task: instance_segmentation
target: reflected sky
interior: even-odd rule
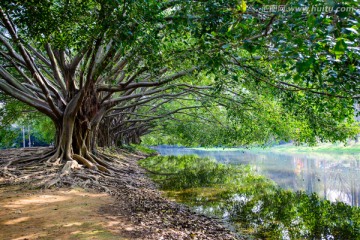
[[[229,164],[249,164],[256,171],[260,174],[266,176],[274,181],[283,188],[288,189],[292,189],[295,191],[302,190],[310,193],[315,192],[321,197],[333,202],[340,201],[353,206],[359,206],[360,194],[360,156],[353,154],[324,154],[314,153],[300,154],[245,151],[207,151],[195,149],[170,147],[154,147],[162,155],[190,155],[194,154],[203,157],[207,157],[215,159],[219,162]]]

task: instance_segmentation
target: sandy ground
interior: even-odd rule
[[[88,192],[79,188],[75,189],[35,190],[24,190],[18,187],[9,187],[0,189],[0,240],[51,239],[126,239],[120,236],[119,233],[114,232],[114,227],[122,223],[118,218],[100,213],[100,207],[109,205],[113,203],[115,199],[103,193]],[[127,228],[125,222],[123,228]]]

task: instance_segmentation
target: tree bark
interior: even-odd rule
[[[56,161],[58,163],[65,163],[69,161],[75,161],[84,166],[93,169],[98,169],[104,171],[109,171],[103,166],[107,166],[104,159],[98,158],[96,156],[96,137],[98,124],[104,112],[99,110],[99,104],[92,88],[85,93],[80,91],[73,98],[66,107],[66,108],[62,117],[62,123],[57,126],[57,133],[55,145],[57,150],[55,156],[51,159]]]

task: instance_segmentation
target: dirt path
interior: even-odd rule
[[[109,220],[107,216],[99,212],[100,207],[106,205],[114,203],[115,199],[106,194],[85,191],[81,189],[68,189],[46,190],[42,191],[38,190],[23,190],[19,186],[15,187],[0,188],[0,239],[4,240],[17,239],[17,240],[24,239],[88,239],[126,239],[111,231],[111,225],[113,222]]]
[[[218,220],[197,214],[186,207],[163,198],[152,181],[145,175],[145,171],[137,165],[137,160],[145,157],[140,154],[118,152],[117,156],[119,160],[116,166],[117,170],[112,177],[96,176],[96,179],[85,180],[81,177],[92,173],[83,168],[80,173],[75,172],[62,178],[56,188],[44,190],[29,190],[29,187],[37,182],[33,181],[14,186],[10,185],[13,180],[7,179],[6,174],[0,174],[0,221],[0,240],[65,239],[105,239],[109,240],[116,239],[177,240],[194,239],[225,240],[238,238],[221,224]],[[18,172],[17,179],[24,179],[22,172]],[[0,152],[0,157],[6,161],[4,152]],[[71,187],[63,188],[70,182]],[[37,164],[30,169],[37,168]]]

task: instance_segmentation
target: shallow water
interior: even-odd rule
[[[140,161],[140,165],[150,170],[152,179],[159,184],[166,197],[189,206],[200,213],[220,218],[233,230],[249,239],[360,239],[360,208],[349,205],[358,205],[359,189],[357,184],[359,177],[359,160],[353,155],[336,155],[316,154],[308,155],[245,151],[209,151],[181,148],[155,148],[163,155],[178,155],[176,156],[158,156]]]
[[[215,159],[219,162],[232,165],[245,164],[251,165],[254,170],[276,182],[281,187],[287,189],[291,189],[295,191],[302,190],[308,193],[317,193],[321,198],[329,200],[333,202],[340,201],[353,206],[360,206],[360,154],[336,154],[312,153],[300,154],[246,151],[207,151],[195,149],[171,147],[154,147],[161,155],[197,155],[201,157],[207,157]]]

